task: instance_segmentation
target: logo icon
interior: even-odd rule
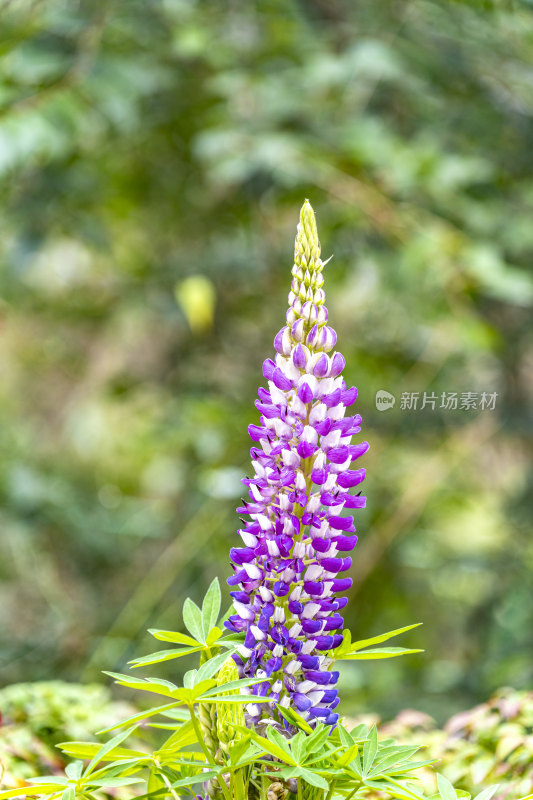
[[[396,400],[394,395],[384,390],[379,390],[376,394],[375,401],[377,409],[381,411],[385,411],[393,408],[395,404]]]

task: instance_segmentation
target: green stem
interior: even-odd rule
[[[326,800],[331,800],[332,795],[337,782],[336,780],[333,780],[331,784],[328,792],[326,796]]]
[[[303,800],[302,781],[298,776],[297,781],[297,794],[298,800]]]
[[[208,764],[214,766],[218,769],[220,765],[217,763],[211,755],[204,741],[201,729],[196,716],[193,705],[187,705],[193,727],[195,731],[198,741],[205,756]],[[220,774],[217,774],[216,778],[226,800],[232,800],[231,794],[223,778]]]
[[[360,782],[359,785],[344,799],[347,800],[351,800],[351,799],[356,793],[358,791],[362,784]]]

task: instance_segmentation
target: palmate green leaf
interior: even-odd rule
[[[183,608],[183,620],[186,627],[190,634],[199,642],[205,646],[206,635],[204,633],[202,617],[202,613],[199,607],[188,597],[185,601]]]
[[[134,659],[128,662],[128,665],[134,668],[141,667],[164,662],[170,660],[176,659],[202,650],[203,646],[199,645],[194,647],[175,648],[166,650],[157,651],[148,655]]]
[[[327,780],[315,771],[299,765],[295,765],[293,766],[285,766],[276,771],[276,774],[286,779],[291,778],[299,778],[309,784],[327,791],[329,787]],[[265,776],[272,777],[272,773],[263,773]]]
[[[201,615],[204,634],[207,640],[209,633],[216,624],[219,615],[221,602],[221,593],[218,578],[215,578],[210,585],[203,601]]]
[[[285,764],[292,766],[296,766],[296,762],[292,756],[287,740],[283,737],[283,743],[279,744],[258,734],[254,731],[243,726],[238,725],[234,725],[235,729],[240,731],[245,734],[250,735],[251,739],[265,752],[279,759]]]
[[[372,648],[358,652],[352,652],[343,656],[338,660],[352,661],[350,660],[370,660],[397,657],[402,655],[418,653],[424,651],[420,649],[408,649],[392,647],[386,647],[384,648]]]

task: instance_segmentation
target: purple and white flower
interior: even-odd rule
[[[359,414],[345,415],[356,399],[357,389],[347,386],[342,376],[345,360],[335,349],[337,335],[328,324],[319,244],[314,213],[307,200],[303,206],[297,231],[287,323],[274,338],[275,359],[266,359],[262,368],[268,386],[259,388],[257,404],[261,423],[248,426],[254,444],[251,450],[254,478],[243,480],[249,491],[249,500],[237,511],[247,518],[239,532],[243,545],[230,551],[235,574],[229,579],[235,612],[225,624],[232,631],[245,633],[244,643],[236,659],[242,675],[265,678],[252,687],[248,715],[251,724],[266,716],[276,716],[276,706],[293,707],[306,719],[334,725],[338,719],[337,671],[331,671],[334,650],[342,643],[343,618],[340,613],[348,598],[338,596],[350,588],[352,579],[343,576],[353,563],[348,555],[357,542],[353,517],[342,514],[343,509],[363,508],[367,499],[348,490],[364,481],[365,469],[352,469],[353,463],[368,450],[367,442],[352,444],[352,437],[361,431]],[[270,703],[253,703],[253,695],[272,698]]]

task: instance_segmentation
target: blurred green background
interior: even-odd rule
[[[348,623],[358,638],[421,620],[424,625],[401,640],[406,646],[426,648],[424,655],[344,669],[344,712],[372,709],[388,716],[409,705],[443,718],[484,698],[497,686],[531,687],[533,674],[532,507],[533,256],[533,8],[531,3],[344,0],[202,0],[2,0],[0,19],[0,389],[1,439],[0,682],[59,678],[93,680],[150,648],[146,627],[181,627],[180,607],[187,593],[199,601],[212,577],[229,575],[228,549],[235,542],[241,477],[249,471],[247,424],[258,420],[253,404],[264,360],[283,321],[300,203],[309,196],[317,214],[326,266],[327,306],[347,362],[346,377],[359,387],[358,407],[371,448],[366,457],[368,508],[360,514]],[[441,409],[441,392],[497,392],[496,409]],[[401,392],[436,393],[436,408],[401,409]],[[377,411],[374,394],[383,388],[397,396],[395,408]]]

